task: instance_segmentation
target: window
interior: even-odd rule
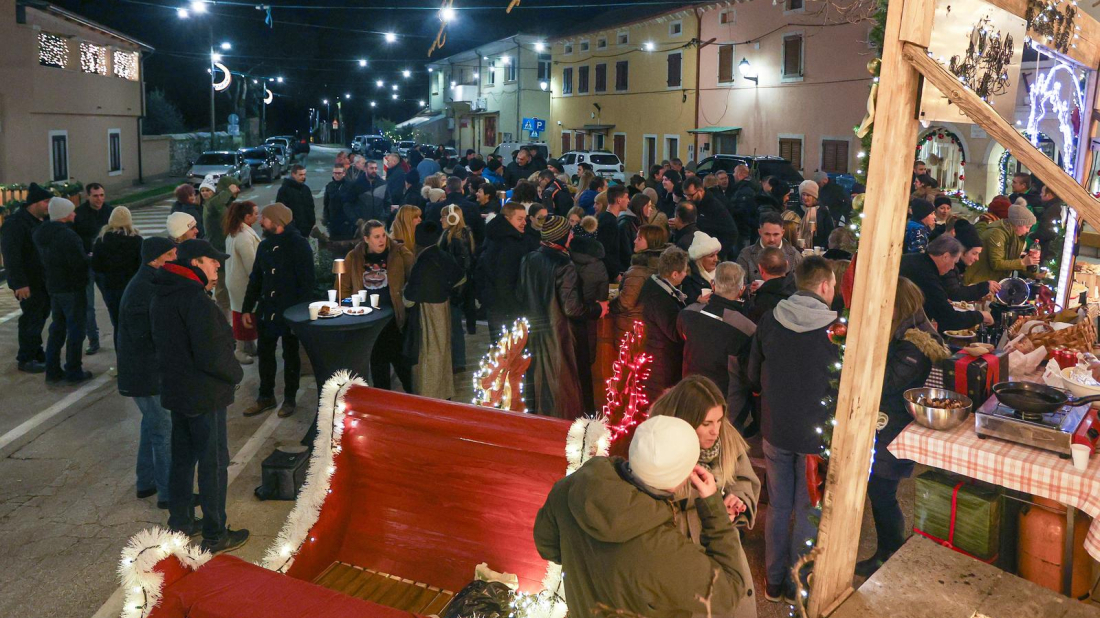
[[[498,68],[492,64],[491,64],[488,70],[487,75],[487,86],[494,86],[496,83],[496,75]]]
[[[50,143],[51,182],[58,182],[69,180],[68,165],[67,131],[50,131],[49,135]]]
[[[54,67],[65,68],[68,63],[68,42],[66,38],[44,32],[40,32],[38,37],[39,41],[39,60],[41,65]]]
[[[581,151],[585,151],[585,135],[582,131],[575,134],[575,146],[576,150]]]
[[[597,49],[603,49],[607,48],[607,38],[605,37],[599,37],[597,40]]]
[[[829,173],[844,174],[848,173],[849,150],[849,142],[846,140],[830,140],[826,139],[822,141],[822,160],[821,167],[822,171]]]
[[[789,35],[783,38],[783,59],[782,64],[783,72],[782,76],[784,79],[793,78],[799,78],[803,77],[803,39],[801,34]]]
[[[573,93],[573,67],[564,68],[562,74],[562,95],[568,95]]]
[[[656,150],[657,146],[657,137],[648,135],[644,136],[643,153],[643,161],[647,176],[650,169],[656,164],[657,158]]]
[[[731,9],[720,12],[720,24],[731,24],[735,23],[736,19],[736,13],[734,9]]]
[[[139,52],[128,52],[119,50],[115,50],[113,54],[114,75],[121,78],[133,81],[139,80]]]
[[[492,147],[496,146],[497,132],[497,116],[486,116],[484,119],[484,133],[483,142],[485,147]]]
[[[798,11],[804,9],[804,0],[786,0],[785,5],[785,11]]]
[[[107,48],[87,42],[81,42],[80,47],[80,59],[81,69],[83,72],[101,75],[107,75]]]
[[[561,152],[568,152],[572,150],[571,140],[572,136],[570,132],[563,132],[561,135]],[[570,157],[573,155],[567,155]]]
[[[734,44],[718,45],[718,83],[733,83],[735,68],[734,61]]]
[[[563,54],[565,55],[569,55],[573,53],[573,44],[571,43],[565,43],[563,46]]]
[[[504,69],[504,82],[512,82],[516,81],[517,77],[517,69],[518,61],[510,61],[505,64]]]
[[[580,51],[582,52],[586,52],[590,50],[590,41],[588,40],[582,40],[580,43]]]
[[[606,134],[602,133],[594,133],[593,136],[593,150],[605,150],[605,142]],[[596,160],[600,157],[597,154],[591,157],[591,163],[600,163]]]
[[[791,162],[792,166],[797,170],[802,170],[802,140],[799,138],[779,138],[779,156]]]
[[[628,61],[618,61],[616,64],[615,89],[617,91],[627,91],[629,85],[628,78],[629,74]]]
[[[109,175],[118,175],[122,173],[121,150],[121,131],[118,129],[108,129],[108,167]]]
[[[539,54],[538,59],[538,80],[546,80],[550,79],[552,62],[550,54]]]
[[[671,160],[679,157],[678,149],[679,145],[679,136],[665,136],[665,159]]]
[[[617,33],[617,45],[624,46],[629,44],[629,31],[622,31]]]
[[[682,20],[677,20],[669,23],[669,37],[679,37],[682,33]]]
[[[618,133],[613,136],[613,151],[620,161],[625,161],[625,152],[626,134]]]
[[[682,66],[682,52],[674,52],[667,55],[667,86],[670,88],[679,88],[682,84],[681,74]]]
[[[607,88],[607,64],[597,64],[595,67],[595,84],[594,88],[595,92],[606,92]]]
[[[586,66],[578,67],[578,73],[577,94],[584,94],[589,92],[589,79],[590,67]]]

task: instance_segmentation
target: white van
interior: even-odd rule
[[[592,166],[593,171],[596,175],[604,178],[613,179],[624,185],[626,181],[624,165],[617,155],[608,151],[571,151],[562,155],[559,159],[562,165],[564,173],[570,178],[577,178],[580,163],[587,163]]]

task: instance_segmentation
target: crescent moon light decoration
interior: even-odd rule
[[[219,62],[216,62],[212,65],[217,69],[223,72],[224,76],[224,80],[213,83],[213,87],[215,91],[219,92],[223,91],[229,87],[232,81],[232,75],[228,68],[223,64]]]
[[[273,100],[273,94],[270,90],[265,88],[265,94],[264,103],[267,104],[271,104]]]

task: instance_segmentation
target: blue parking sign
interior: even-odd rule
[[[540,133],[546,130],[546,121],[542,119],[534,118],[534,131]]]

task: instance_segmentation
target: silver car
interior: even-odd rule
[[[206,176],[211,175],[216,181],[226,174],[235,176],[239,179],[243,187],[252,187],[252,181],[251,169],[240,152],[230,151],[208,151],[203,153],[192,164],[188,174],[188,182],[197,187],[201,184]]]

